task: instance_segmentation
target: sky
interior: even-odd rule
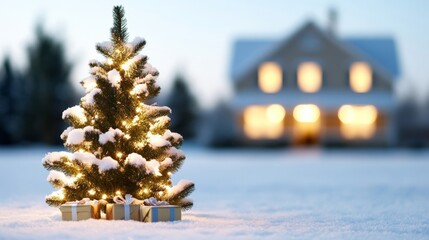
[[[167,93],[175,75],[180,72],[187,78],[194,93],[203,107],[211,107],[218,101],[230,97],[232,93],[229,75],[229,67],[233,41],[239,37],[275,38],[280,39],[288,36],[308,20],[313,20],[322,28],[326,27],[329,8],[335,8],[338,13],[337,35],[341,37],[352,36],[392,36],[396,39],[402,76],[397,85],[398,95],[403,96],[410,93],[422,99],[429,94],[429,69],[427,61],[429,54],[429,1],[421,0],[398,1],[394,0],[363,0],[359,1],[345,0],[308,0],[296,1],[274,0],[218,0],[214,1],[192,0],[181,1],[165,0],[120,1],[104,0],[83,1],[25,0],[0,0],[0,28],[2,32],[0,39],[0,59],[9,54],[14,63],[22,69],[26,65],[25,50],[34,38],[34,28],[38,22],[43,23],[47,31],[65,42],[68,58],[75,63],[72,80],[77,87],[79,81],[88,75],[88,63],[90,59],[103,59],[95,50],[95,43],[109,40],[109,30],[112,24],[112,6],[121,4],[125,8],[130,40],[137,36],[144,37],[148,43],[142,53],[148,55],[150,63],[160,71],[159,83],[163,94]]]

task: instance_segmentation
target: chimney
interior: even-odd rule
[[[328,12],[328,21],[327,32],[332,35],[334,35],[336,34],[337,22],[337,12],[335,8],[330,8]]]

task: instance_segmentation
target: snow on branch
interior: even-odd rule
[[[83,123],[84,123],[88,120],[87,119],[85,115],[85,110],[79,106],[77,105],[78,106],[74,106],[63,111],[62,115],[62,119],[65,119],[69,117],[74,118],[78,120]]]
[[[82,129],[80,128],[74,129],[69,132],[67,136],[66,144],[69,145],[76,145],[81,144],[84,140],[85,142],[85,136],[87,132],[94,132],[98,133],[100,131],[91,126],[87,126]]]
[[[167,188],[167,192],[166,199],[173,198],[177,195],[180,194],[187,189],[195,185],[194,184],[194,183],[188,180],[180,180],[176,185],[168,189]]]
[[[158,161],[153,159],[149,161],[145,161],[147,160],[139,154],[135,153],[130,153],[127,157],[125,161],[126,164],[131,165],[137,168],[142,168],[144,167],[147,174],[152,174],[156,176],[161,176],[163,175],[159,172],[160,164]]]
[[[85,92],[88,93],[92,91],[93,89],[97,87],[97,83],[95,78],[92,76],[90,76],[84,79],[80,82],[83,87],[85,88]]]
[[[99,135],[99,140],[100,144],[107,144],[105,143],[110,142],[114,143],[116,140],[115,141],[115,136],[122,136],[125,134],[119,129],[108,128],[110,129],[106,132]]]
[[[45,155],[46,156],[42,159],[42,163],[45,164],[51,165],[55,163],[56,162],[60,162],[64,161],[64,159],[70,160],[73,158],[73,154],[63,151],[59,151],[61,152],[51,152]]]
[[[95,88],[93,89],[81,99],[84,106],[90,106],[94,104],[95,102],[94,96],[101,93],[101,89],[97,88]]]
[[[118,88],[120,87],[121,77],[119,73],[116,69],[110,70],[107,74],[108,81],[110,82],[112,86]]]

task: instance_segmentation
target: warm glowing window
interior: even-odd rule
[[[262,91],[266,93],[275,93],[281,90],[282,84],[282,70],[278,63],[272,62],[267,62],[260,65],[258,72],[258,80],[259,86]]]
[[[266,106],[250,106],[245,109],[243,113],[244,122],[243,125],[244,132],[249,138],[256,139],[262,139],[264,138],[273,139],[281,137],[284,131],[284,126],[283,121],[285,117],[286,111],[281,105],[277,104]]]
[[[378,113],[376,107],[371,105],[357,106],[347,105],[343,105],[338,112],[338,117],[341,122],[341,133],[345,138],[350,139],[366,139],[370,138],[374,135],[376,128],[375,124],[377,117]]]
[[[318,121],[320,116],[320,111],[318,107],[316,105],[312,104],[302,104],[304,105],[299,105],[295,107],[293,111],[293,115],[296,121],[304,123],[312,123]]]
[[[356,62],[351,65],[350,70],[349,77],[350,81],[350,85],[353,91],[360,93],[364,93],[369,91],[371,89],[372,83],[372,72],[371,68],[367,63],[363,62]]]
[[[316,92],[321,88],[322,84],[322,70],[319,64],[318,64],[314,62],[305,62],[301,64],[300,64],[298,68],[297,78],[299,88],[304,92]]]

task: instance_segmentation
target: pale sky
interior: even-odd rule
[[[66,42],[68,57],[75,62],[72,81],[76,84],[88,74],[88,62],[92,59],[103,59],[95,50],[95,43],[109,40],[109,30],[112,24],[112,6],[122,4],[125,8],[130,40],[139,35],[147,40],[147,44],[142,53],[148,55],[150,63],[160,71],[159,83],[164,93],[167,91],[174,75],[179,71],[185,74],[192,86],[192,90],[204,106],[210,106],[220,98],[225,98],[231,95],[230,79],[228,75],[232,43],[236,37],[260,37],[281,38],[286,37],[311,18],[321,27],[326,27],[328,8],[336,7],[339,16],[338,36],[394,36],[397,43],[402,74],[400,92],[406,92],[416,88],[418,96],[426,96],[429,91],[429,64],[427,60],[429,56],[429,1],[419,0],[396,1],[392,0],[370,0],[350,1],[346,0],[314,1],[256,0],[219,0],[213,1],[193,0],[175,1],[171,0],[135,1],[113,1],[109,0],[77,1],[40,0],[36,1],[15,0],[11,1],[1,0],[0,19],[0,28],[2,32],[0,39],[0,58],[9,53],[14,63],[22,68],[25,64],[25,48],[34,38],[34,27],[40,19],[49,31]]]

